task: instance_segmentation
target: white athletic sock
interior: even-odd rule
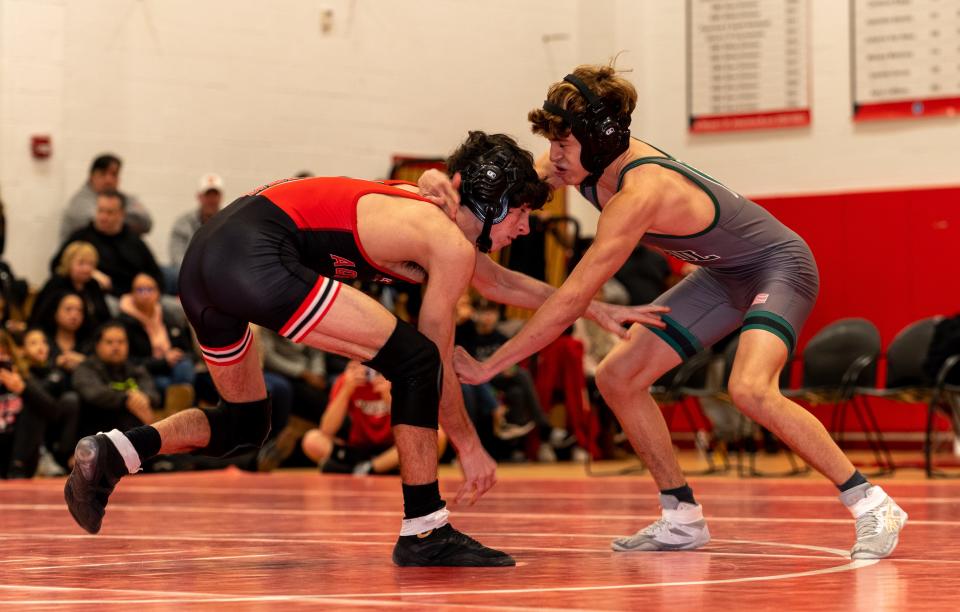
[[[445,507],[428,515],[403,520],[400,533],[401,536],[406,536],[415,535],[442,527],[448,523],[449,512]]]
[[[128,438],[123,433],[116,429],[106,433],[100,431],[113,443],[121,455],[130,474],[134,474],[141,470],[141,461],[138,453]]]

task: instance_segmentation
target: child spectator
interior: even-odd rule
[[[24,382],[24,388],[22,393],[23,405],[14,435],[11,470],[10,477],[31,477],[35,472],[45,476],[64,475],[65,471],[61,466],[66,465],[72,455],[77,439],[77,430],[80,407],[79,395],[70,389],[67,374],[50,362],[50,348],[43,330],[34,328],[27,331],[24,337],[23,358],[18,371]],[[8,354],[12,348],[7,341],[0,341]]]

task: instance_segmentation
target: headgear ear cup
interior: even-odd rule
[[[476,241],[477,247],[484,253],[489,252],[492,246],[490,235],[492,225],[502,222],[509,212],[510,195],[517,186],[519,179],[519,171],[512,163],[510,157],[502,151],[494,149],[489,156],[483,157],[467,167],[462,173],[461,191],[463,200],[471,211],[483,224],[482,230]]]
[[[612,112],[605,101],[599,97],[580,79],[572,74],[567,74],[563,80],[574,85],[587,102],[585,111],[581,113],[573,113],[548,100],[543,103],[542,109],[561,117],[570,125],[571,131],[581,145],[580,163],[590,174],[599,175],[611,163],[629,147],[631,117]]]

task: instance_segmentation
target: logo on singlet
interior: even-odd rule
[[[330,256],[333,262],[334,268],[334,277],[340,279],[353,279],[357,278],[357,272],[354,268],[356,267],[355,263],[345,258],[332,254]]]
[[[701,263],[719,260],[721,256],[713,254],[702,255],[692,250],[677,251],[671,250],[666,250],[665,252],[680,260],[696,264]]]

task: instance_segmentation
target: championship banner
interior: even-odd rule
[[[854,119],[858,121],[892,119],[956,114],[960,107],[960,0],[851,0],[851,49],[853,104]]]
[[[804,126],[810,124],[808,48],[809,9],[808,0],[688,0],[687,22],[689,130],[694,133],[779,128]]]

